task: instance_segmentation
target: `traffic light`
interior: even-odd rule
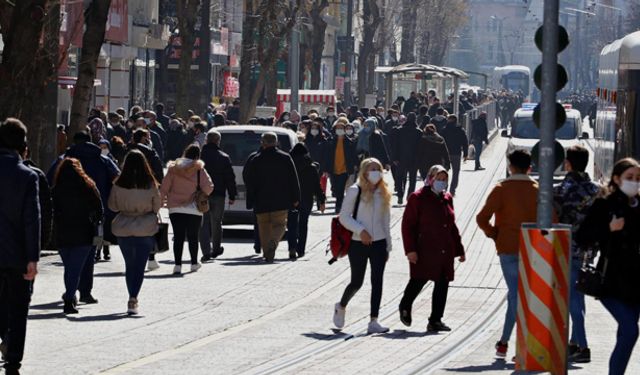
[[[555,92],[559,91],[568,83],[568,74],[566,70],[561,64],[557,64],[557,70],[555,86]],[[558,53],[562,52],[569,44],[569,38],[565,27],[559,26],[557,35],[558,41]],[[565,157],[565,151],[561,144],[556,140],[554,143],[554,165],[556,169],[561,165]],[[556,102],[555,130],[563,126],[567,118],[565,108],[560,104]],[[542,91],[542,76],[543,72],[542,63],[534,70],[534,82],[537,88]],[[535,43],[538,49],[543,52],[543,27],[541,26],[537,31],[534,38]],[[541,104],[538,104],[534,110],[533,117],[534,122],[539,129],[541,129]],[[535,168],[539,163],[539,155],[540,141],[532,148],[532,161]]]

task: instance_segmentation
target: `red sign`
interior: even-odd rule
[[[128,0],[111,0],[111,3],[106,28],[105,41],[109,41],[118,44],[126,44],[128,41]]]
[[[223,96],[236,98],[239,97],[239,82],[237,78],[232,76],[228,71],[224,75],[224,89]]]

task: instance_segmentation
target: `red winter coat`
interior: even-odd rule
[[[449,282],[454,280],[454,258],[465,255],[464,249],[455,219],[452,196],[448,193],[443,196],[436,195],[429,187],[425,187],[410,195],[403,217],[402,226],[403,241],[405,253],[418,252],[418,262],[410,265],[411,279],[438,281],[444,276]]]

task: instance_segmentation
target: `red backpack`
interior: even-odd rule
[[[329,246],[326,252],[332,251],[332,258],[328,261],[329,265],[334,264],[338,259],[347,256],[353,234],[353,233],[342,225],[339,220],[339,215],[331,219],[331,236]],[[353,218],[356,219],[361,197],[361,189],[358,185],[358,192],[353,213]]]

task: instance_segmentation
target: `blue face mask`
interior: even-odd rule
[[[441,181],[437,180],[432,183],[432,189],[435,193],[439,194],[443,194],[447,190],[448,186],[448,182],[446,181]]]

